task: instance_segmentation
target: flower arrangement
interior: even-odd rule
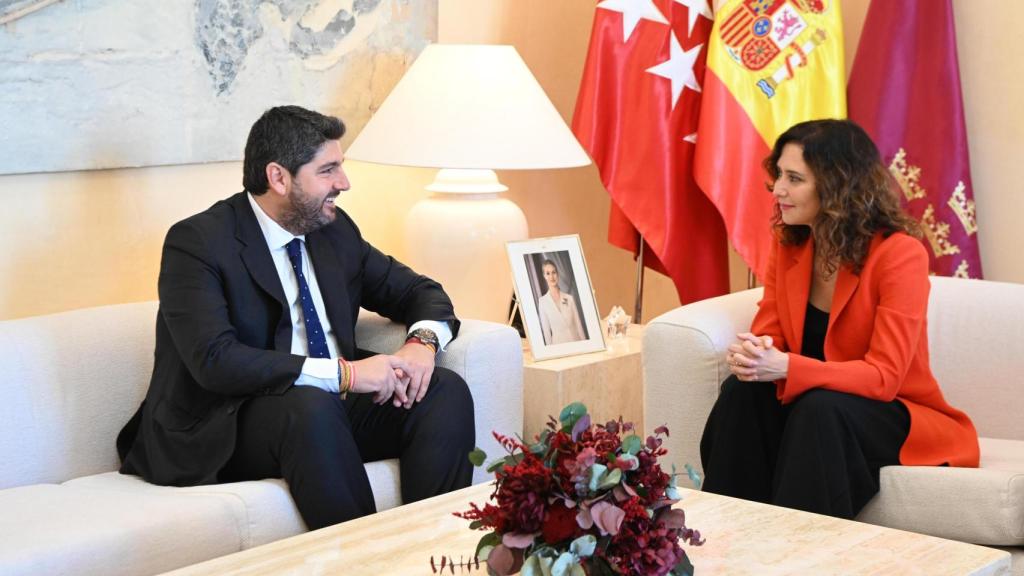
[[[481,508],[475,502],[468,511],[454,514],[471,522],[470,528],[490,531],[479,541],[476,556],[487,561],[489,573],[502,576],[521,571],[522,576],[601,576],[622,574],[650,576],[693,576],[693,568],[679,540],[696,547],[704,543],[698,531],[686,528],[684,511],[671,506],[680,500],[675,471],[665,474],[656,460],[668,451],[662,447],[662,436],[670,434],[663,425],[644,441],[633,432],[633,424],[616,421],[594,426],[584,404],[574,403],[563,409],[558,422],[552,419],[533,445],[497,433],[493,434],[509,453],[487,467],[496,477],[492,499]],[[481,466],[486,456],[478,450],[470,456],[475,465]]]

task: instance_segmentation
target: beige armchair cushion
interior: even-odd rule
[[[982,461],[980,469],[892,466],[883,468],[880,477],[881,491],[856,518],[860,521],[952,539],[987,545],[1024,546],[1024,443],[1019,441],[982,438]]]
[[[967,412],[981,435],[981,467],[977,469],[891,466],[881,470],[881,490],[856,519],[862,521],[974,543],[1014,547],[1024,546],[1024,301],[1024,285],[934,277],[929,304],[928,328],[931,366],[949,403]],[[687,462],[700,470],[699,443],[705,422],[718,393],[718,387],[728,374],[724,352],[737,333],[748,330],[763,290],[757,288],[683,306],[652,320],[644,336],[645,420],[649,427],[667,423],[673,435],[664,444],[669,450],[668,460],[680,468]],[[1021,548],[1010,548],[1016,555]]]

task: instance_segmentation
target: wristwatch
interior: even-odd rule
[[[435,354],[440,349],[438,336],[433,331],[425,328],[418,328],[408,334],[406,342],[414,341],[432,348]]]

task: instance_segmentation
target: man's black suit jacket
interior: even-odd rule
[[[300,374],[305,357],[291,354],[291,320],[284,293],[265,239],[244,191],[217,203],[209,209],[172,226],[164,243],[158,287],[160,303],[156,326],[155,366],[145,401],[118,437],[118,450],[123,462],[121,472],[137,474],[153,483],[178,486],[216,483],[217,474],[234,452],[237,410],[246,399],[258,395],[283,394]],[[361,306],[407,326],[419,320],[446,321],[457,335],[458,325],[450,300],[438,283],[417,273],[366,243],[353,221],[338,208],[336,221],[306,236],[306,246],[342,357],[355,359],[354,324]]]

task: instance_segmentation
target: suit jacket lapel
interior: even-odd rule
[[[326,237],[318,231],[306,235],[306,243],[328,317],[342,354],[346,358],[354,358],[355,344],[351,336],[352,320],[346,282],[343,273],[342,255],[337,252]]]
[[[848,304],[860,281],[860,277],[854,274],[851,269],[846,266],[843,266],[839,269],[832,301],[832,307],[830,312],[829,327],[827,334],[831,334],[831,330],[843,310]],[[873,237],[868,254],[873,253],[878,244],[882,239],[881,234],[877,234]]]
[[[236,212],[236,238],[242,243],[241,258],[254,282],[277,301],[280,306],[279,322],[275,329],[275,349],[281,351],[291,351],[291,319],[283,289],[271,256],[269,248],[244,191],[234,197],[231,202]]]
[[[793,332],[786,337],[791,344],[790,351],[800,353],[802,346],[802,339],[807,305],[809,298],[814,249],[813,244],[813,238],[809,238],[803,245],[795,249],[789,262],[789,266],[785,272],[785,279],[787,298],[786,304],[789,309],[789,320]]]

